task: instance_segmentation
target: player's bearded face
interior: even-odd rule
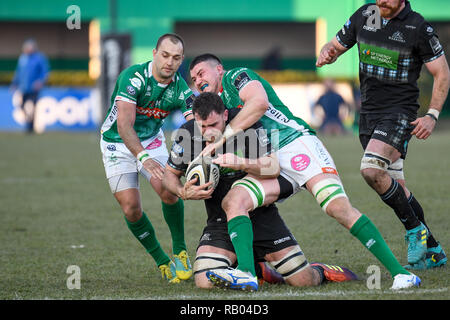
[[[153,51],[154,57],[153,62],[156,74],[154,74],[158,80],[162,80],[164,81],[172,78],[180,66],[183,60],[183,48],[181,43],[174,44],[170,39],[163,40],[158,49]]]
[[[214,111],[204,120],[197,115],[195,113],[194,117],[195,121],[199,127],[202,135],[207,142],[211,143],[221,138],[226,125],[227,115],[228,117],[228,113],[226,110],[223,114],[219,114]]]
[[[376,4],[380,10],[380,15],[384,18],[390,18],[392,17],[397,13],[401,6],[403,2],[402,0],[376,0]]]
[[[207,61],[197,64],[190,72],[191,78],[198,92],[208,92],[219,93],[220,89],[220,83],[222,74],[223,74],[221,66]]]

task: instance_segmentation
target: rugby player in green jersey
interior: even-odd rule
[[[164,188],[161,181],[168,156],[163,133],[161,129],[164,120],[172,111],[181,110],[187,119],[193,118],[190,109],[195,96],[177,71],[184,58],[184,42],[177,34],[166,34],[160,37],[153,52],[153,61],[134,65],[122,71],[118,78],[111,99],[111,104],[101,128],[101,148],[106,175],[112,192],[122,209],[127,226],[136,238],[153,258],[160,270],[163,278],[173,283],[189,279],[193,273],[187,252],[184,236],[184,205],[182,200]],[[146,213],[142,211],[138,176],[139,172],[148,181],[161,199],[163,215],[171,233],[174,261],[163,251],[156,237],[155,231]]]
[[[228,124],[222,137],[205,148],[203,155],[211,154],[220,147],[228,138],[252,125],[259,120],[265,129],[280,162],[281,174],[290,182],[294,193],[304,189],[308,190],[316,199],[323,211],[335,219],[363,244],[390,272],[394,280],[392,289],[401,289],[420,285],[420,279],[402,267],[393,254],[376,227],[370,219],[352,206],[345,192],[332,158],[315,133],[302,119],[295,117],[277,96],[270,84],[249,68],[237,68],[225,71],[219,58],[211,54],[204,54],[194,58],[190,65],[190,75],[198,92],[213,92],[219,94],[228,108],[242,108],[241,112]],[[232,240],[237,256],[238,266],[234,272],[217,270],[217,276],[232,282],[234,277],[255,277],[251,245],[252,229],[248,213],[259,205],[250,195],[251,191],[241,184],[232,189],[223,200],[222,206],[227,215],[229,234],[237,234]],[[262,194],[268,197],[279,191],[280,187],[276,183],[262,189]]]

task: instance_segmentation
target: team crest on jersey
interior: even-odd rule
[[[133,97],[136,93],[136,92],[133,86],[129,85],[128,87],[127,85],[127,90],[128,94],[132,95]]]

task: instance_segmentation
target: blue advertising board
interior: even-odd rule
[[[102,121],[102,109],[99,90],[95,88],[50,87],[42,89],[35,107],[35,131],[39,133],[46,131],[56,130],[83,131],[97,130]],[[22,98],[20,92],[13,92],[6,86],[0,86],[0,131],[19,131],[24,129],[25,125],[25,114],[21,107],[21,102]],[[25,104],[24,109],[27,110],[30,106]]]

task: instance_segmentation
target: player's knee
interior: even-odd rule
[[[347,197],[342,197],[334,200],[329,204],[326,210],[326,213],[337,221],[343,226],[348,229],[358,220],[361,215],[357,209],[353,208],[350,202]]]
[[[379,154],[372,152],[366,152],[363,157],[361,161],[360,172],[364,179],[372,186],[380,183],[385,176],[388,175],[387,170],[391,164],[390,160],[386,158]]]
[[[278,260],[269,261],[270,265],[282,276],[286,283],[293,285],[299,286],[304,285],[302,282],[303,276],[300,275],[304,269],[308,268],[309,264],[300,247],[296,244],[291,250],[287,251],[285,255]]]
[[[193,269],[195,284],[198,288],[209,289],[213,287],[212,283],[208,280],[205,273],[209,270],[225,269],[231,266],[231,262],[229,258],[222,254],[211,252],[204,252],[198,254],[194,262]]]
[[[263,205],[265,201],[266,197],[265,190],[261,182],[254,178],[249,176],[243,178],[234,182],[232,186],[230,191],[224,199],[223,204],[227,206],[231,209],[235,209],[240,210],[239,212],[245,211],[246,212],[251,211]]]
[[[161,201],[167,204],[171,205],[176,203],[177,202],[179,198],[174,194],[165,189],[159,195],[161,199]]]
[[[131,198],[120,199],[119,203],[126,218],[129,222],[134,222],[138,221],[141,217],[142,215],[142,211],[141,207],[140,202],[135,199],[130,197]]]
[[[129,203],[122,205],[122,209],[124,214],[126,218],[129,222],[135,222],[139,220],[142,216],[142,211],[140,206],[135,204]]]
[[[206,276],[206,272],[201,272],[203,273],[196,274],[194,277],[195,284],[197,288],[204,289],[209,289],[213,288],[213,284],[210,282]]]
[[[328,213],[328,209],[329,205],[333,203],[336,199],[345,198],[347,199],[347,196],[345,192],[342,184],[340,180],[336,177],[337,178],[326,178],[319,181],[312,186],[311,192],[322,209],[324,211]]]
[[[363,169],[360,171],[362,176],[367,183],[372,186],[375,185],[379,184],[382,180],[386,173],[386,171],[383,171],[378,169],[370,168],[365,168],[367,169]]]
[[[308,265],[307,267],[306,267],[301,271],[290,277],[285,280],[288,285],[299,287],[315,286],[319,284],[320,280],[316,274],[315,274],[313,269]]]
[[[222,208],[225,212],[228,218],[229,219],[236,216],[240,215],[249,211],[249,208],[247,207],[245,199],[243,198],[243,194],[239,194],[235,189],[233,192],[231,191],[224,197],[221,203]]]

